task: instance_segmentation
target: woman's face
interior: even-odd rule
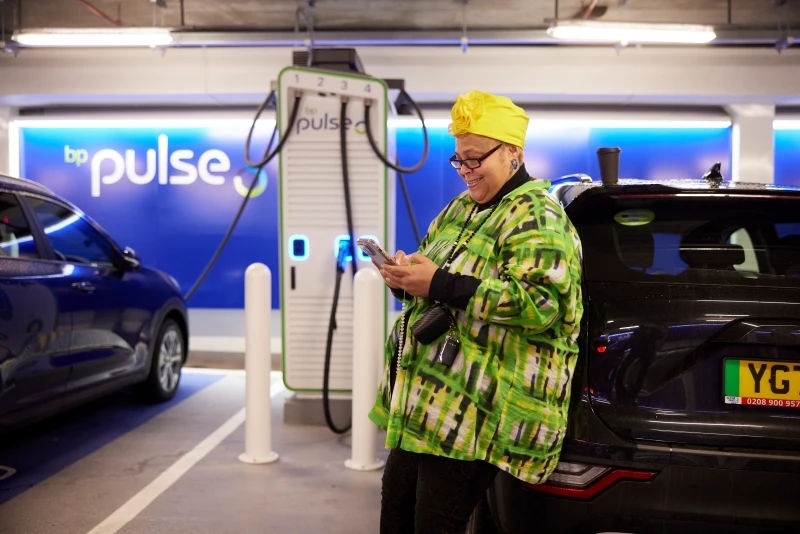
[[[486,157],[480,162],[480,166],[474,169],[469,168],[467,163],[462,164],[457,170],[459,174],[465,182],[472,197],[477,203],[485,203],[492,199],[515,172],[511,167],[512,151],[516,152],[518,148],[503,145],[488,156],[485,155],[503,143],[496,140],[473,134],[465,134],[456,138],[456,158],[463,160]]]

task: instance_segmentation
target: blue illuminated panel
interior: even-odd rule
[[[303,235],[294,235],[289,238],[289,257],[294,261],[304,261],[308,259],[309,255],[309,240],[307,236]]]
[[[775,131],[774,162],[774,182],[776,185],[791,186],[800,186],[800,168],[798,155],[800,154],[800,130],[792,129],[781,129]]]
[[[334,241],[334,257],[338,259],[340,249],[344,246],[349,248],[349,243],[350,239],[347,234],[337,235]],[[355,247],[360,261],[365,262],[371,262],[371,260],[359,247]],[[362,238],[375,240],[376,242],[380,242],[374,235],[363,235]],[[345,262],[349,262],[352,261],[352,254],[347,254]]]
[[[340,235],[335,237],[334,241],[334,245],[333,252],[334,256],[338,261],[340,249],[344,247],[349,250],[350,237],[347,235]],[[352,254],[348,253],[345,258],[346,263],[352,261]]]

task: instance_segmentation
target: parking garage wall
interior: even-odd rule
[[[139,251],[145,263],[170,273],[187,291],[215,250],[241,202],[252,177],[243,160],[242,149],[248,126],[246,121],[148,123],[133,125],[120,121],[90,124],[56,120],[33,127],[21,125],[18,138],[19,174],[42,183],[67,198],[104,226],[118,241]],[[623,149],[620,176],[647,179],[699,177],[717,160],[728,170],[731,164],[731,127],[687,123],[657,128],[644,123],[622,127],[582,126],[578,124],[531,127],[526,144],[526,166],[533,176],[551,180],[566,174],[583,173],[599,177],[594,149],[600,146],[619,146]],[[221,258],[191,302],[192,308],[243,308],[243,271],[253,261],[265,262],[273,272],[273,308],[279,307],[277,161],[267,166],[260,185]],[[429,159],[420,172],[406,176],[415,216],[422,232],[449,199],[463,190],[463,183],[446,161],[453,151],[453,141],[444,126],[429,128],[431,143]],[[800,130],[785,129],[776,131],[776,183],[800,185],[797,162]],[[400,161],[408,165],[417,160],[422,149],[422,132],[417,128],[399,128],[397,142]],[[405,251],[417,247],[402,194],[397,195],[396,244]],[[261,128],[253,145],[262,147],[272,129]]]

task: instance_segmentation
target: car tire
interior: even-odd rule
[[[140,396],[146,401],[154,403],[165,402],[173,398],[177,391],[180,381],[182,368],[185,358],[185,347],[183,330],[178,323],[171,319],[167,319],[161,326],[153,347],[150,367],[147,379],[138,388]]]

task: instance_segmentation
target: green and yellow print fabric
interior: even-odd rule
[[[395,324],[386,347],[384,375],[370,419],[387,431],[387,447],[468,460],[484,459],[522,480],[535,483],[545,482],[558,462],[566,426],[572,376],[577,358],[579,326],[583,311],[581,293],[581,246],[577,233],[558,202],[547,191],[548,181],[531,181],[506,195],[498,205],[475,214],[460,241],[476,232],[448,270],[477,277],[482,281],[466,310],[451,309],[458,326],[448,334],[456,336],[462,345],[451,368],[435,361],[445,336],[426,347],[414,341],[409,329],[433,304],[424,298],[407,301],[408,329],[394,390],[390,392],[390,369],[397,349],[401,316]],[[475,203],[466,192],[452,200],[431,225],[419,251],[442,267]]]

